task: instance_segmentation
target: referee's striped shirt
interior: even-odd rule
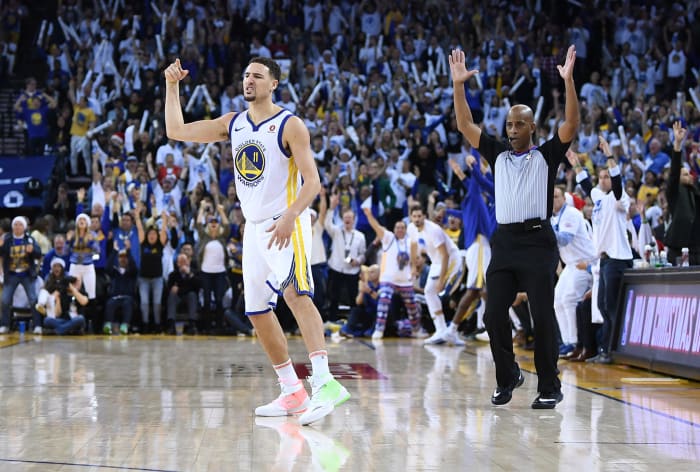
[[[569,143],[562,144],[556,132],[553,138],[538,147],[534,147],[524,153],[515,153],[505,144],[490,137],[485,133],[481,133],[478,151],[489,163],[494,173],[496,219],[498,224],[520,223],[530,219],[549,220],[552,214],[554,181],[559,164],[564,160]]]

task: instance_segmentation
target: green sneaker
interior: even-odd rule
[[[300,428],[299,431],[306,441],[311,452],[312,458],[312,463],[316,466],[316,470],[321,470],[327,472],[336,472],[342,470],[350,455],[350,451],[343,446],[314,428]]]
[[[308,380],[312,388],[312,395],[311,400],[307,409],[299,418],[300,424],[307,425],[320,419],[331,413],[335,407],[340,405],[350,398],[349,392],[336,380],[329,374],[320,379],[313,377],[309,377]]]
[[[105,323],[103,327],[103,334],[107,335],[111,335],[112,334],[112,330],[111,323]]]
[[[122,335],[127,335],[128,333],[128,325],[125,323],[121,323],[120,326],[119,330]]]

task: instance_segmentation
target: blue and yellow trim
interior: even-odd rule
[[[447,270],[448,278],[445,283],[445,286],[442,293],[444,295],[452,295],[458,288],[461,282],[464,275],[464,263],[463,258],[460,257],[459,260],[450,260],[448,263],[448,268]],[[453,274],[450,277],[449,274]]]
[[[277,136],[279,149],[287,158],[291,158],[292,156],[291,152],[284,147],[283,136],[284,128],[289,118],[293,116],[290,111],[290,113],[282,119],[278,132]]]
[[[235,120],[242,114],[240,113],[236,113],[232,118],[229,124],[228,131],[230,139],[231,137],[232,139],[232,131],[234,124]]]
[[[246,118],[248,122],[249,122],[251,126],[253,131],[255,132],[259,131],[262,126],[268,123],[276,118],[283,113],[287,112],[289,111],[283,108],[272,116],[262,121],[256,125],[250,116],[250,113],[246,113]]]
[[[293,259],[288,279],[281,285],[281,291],[292,282],[298,294],[306,294],[312,296],[311,277],[306,256],[305,244],[300,217],[297,217],[294,222],[294,229],[292,233],[291,240],[293,251]],[[287,207],[291,206],[296,198],[299,171],[293,158],[289,160],[288,169],[288,178],[286,187],[287,191]]]
[[[273,307],[272,307],[265,308],[267,309],[256,311],[246,311],[245,314],[247,316],[253,316],[265,314],[272,311],[273,309]]]

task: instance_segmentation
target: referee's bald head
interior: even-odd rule
[[[532,110],[528,105],[519,104],[511,107],[506,118],[506,130],[509,141],[514,151],[519,152],[528,150],[532,144],[532,135],[534,134],[536,127],[534,120],[534,115]]]
[[[522,104],[513,105],[509,111],[509,116],[518,116],[527,121],[534,123],[534,114],[532,110],[529,106]]]

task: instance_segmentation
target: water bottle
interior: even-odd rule
[[[75,297],[72,297],[71,300],[69,310],[69,315],[71,319],[77,317],[78,315],[77,306],[76,302]]]
[[[658,248],[654,240],[650,242],[651,249],[650,262],[649,262],[651,267],[654,268],[658,266],[659,262],[659,257]]]
[[[666,267],[668,261],[667,260],[667,252],[666,250],[662,250],[660,253],[659,262],[659,266],[662,267]]]
[[[687,247],[683,247],[681,251],[681,267],[689,267],[689,250]]]

